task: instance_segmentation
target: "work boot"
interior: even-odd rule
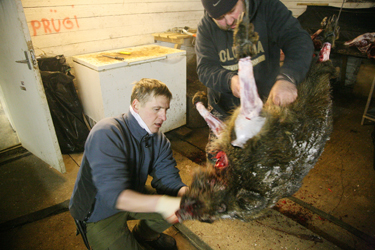
[[[155,250],[177,250],[177,247],[176,242],[174,238],[168,235],[161,233],[160,234],[157,239],[151,240],[146,240],[144,239],[135,232],[133,232],[133,234],[138,243],[146,247],[150,247]]]

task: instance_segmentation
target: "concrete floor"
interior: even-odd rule
[[[304,180],[302,188],[291,198],[282,199],[275,208],[270,210],[265,217],[247,223],[228,220],[208,224],[195,221],[187,221],[166,231],[177,239],[179,249],[335,249],[375,249],[375,173],[373,165],[374,150],[371,138],[374,125],[360,125],[366,100],[352,95],[338,92],[334,94],[334,131],[318,163]],[[75,225],[65,207],[70,197],[83,154],[63,155],[67,173],[60,174],[33,155],[28,155],[13,161],[3,163],[0,157],[0,172],[1,176],[0,187],[0,249],[85,249],[80,236],[75,236]],[[197,128],[190,125],[167,133],[173,147],[174,152],[183,180],[188,184],[194,169],[204,166],[204,147],[207,141],[208,130],[206,126]]]

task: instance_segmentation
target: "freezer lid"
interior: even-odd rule
[[[130,47],[121,49],[113,50],[81,55],[73,56],[72,58],[74,62],[84,65],[92,69],[98,71],[102,71],[122,67],[130,66],[132,65],[161,60],[171,57],[182,55],[186,56],[186,51],[167,47],[153,44],[151,45],[147,45],[134,47]],[[123,58],[123,60],[119,59]]]

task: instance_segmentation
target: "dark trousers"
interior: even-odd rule
[[[133,230],[134,230],[145,239],[156,239],[160,234],[171,226],[159,213],[141,213],[127,212],[123,212],[120,212],[112,216],[97,222],[87,223],[87,237],[90,245],[93,250],[144,250],[144,248],[138,243],[129,229],[127,223],[128,220],[140,220]],[[156,191],[149,186],[145,186],[145,194],[156,194]]]
[[[143,213],[121,212],[98,222],[87,223],[87,235],[89,243],[93,250],[145,250],[136,240],[130,231],[127,225],[127,220],[141,220],[135,227],[134,230],[145,239],[153,239],[172,225],[166,222],[159,213]]]

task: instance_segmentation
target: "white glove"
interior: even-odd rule
[[[164,196],[160,197],[157,203],[155,208],[155,212],[159,213],[162,215],[164,219],[168,221],[169,223],[174,224],[178,222],[178,219],[175,213],[180,207],[181,197],[174,197],[163,195]]]

